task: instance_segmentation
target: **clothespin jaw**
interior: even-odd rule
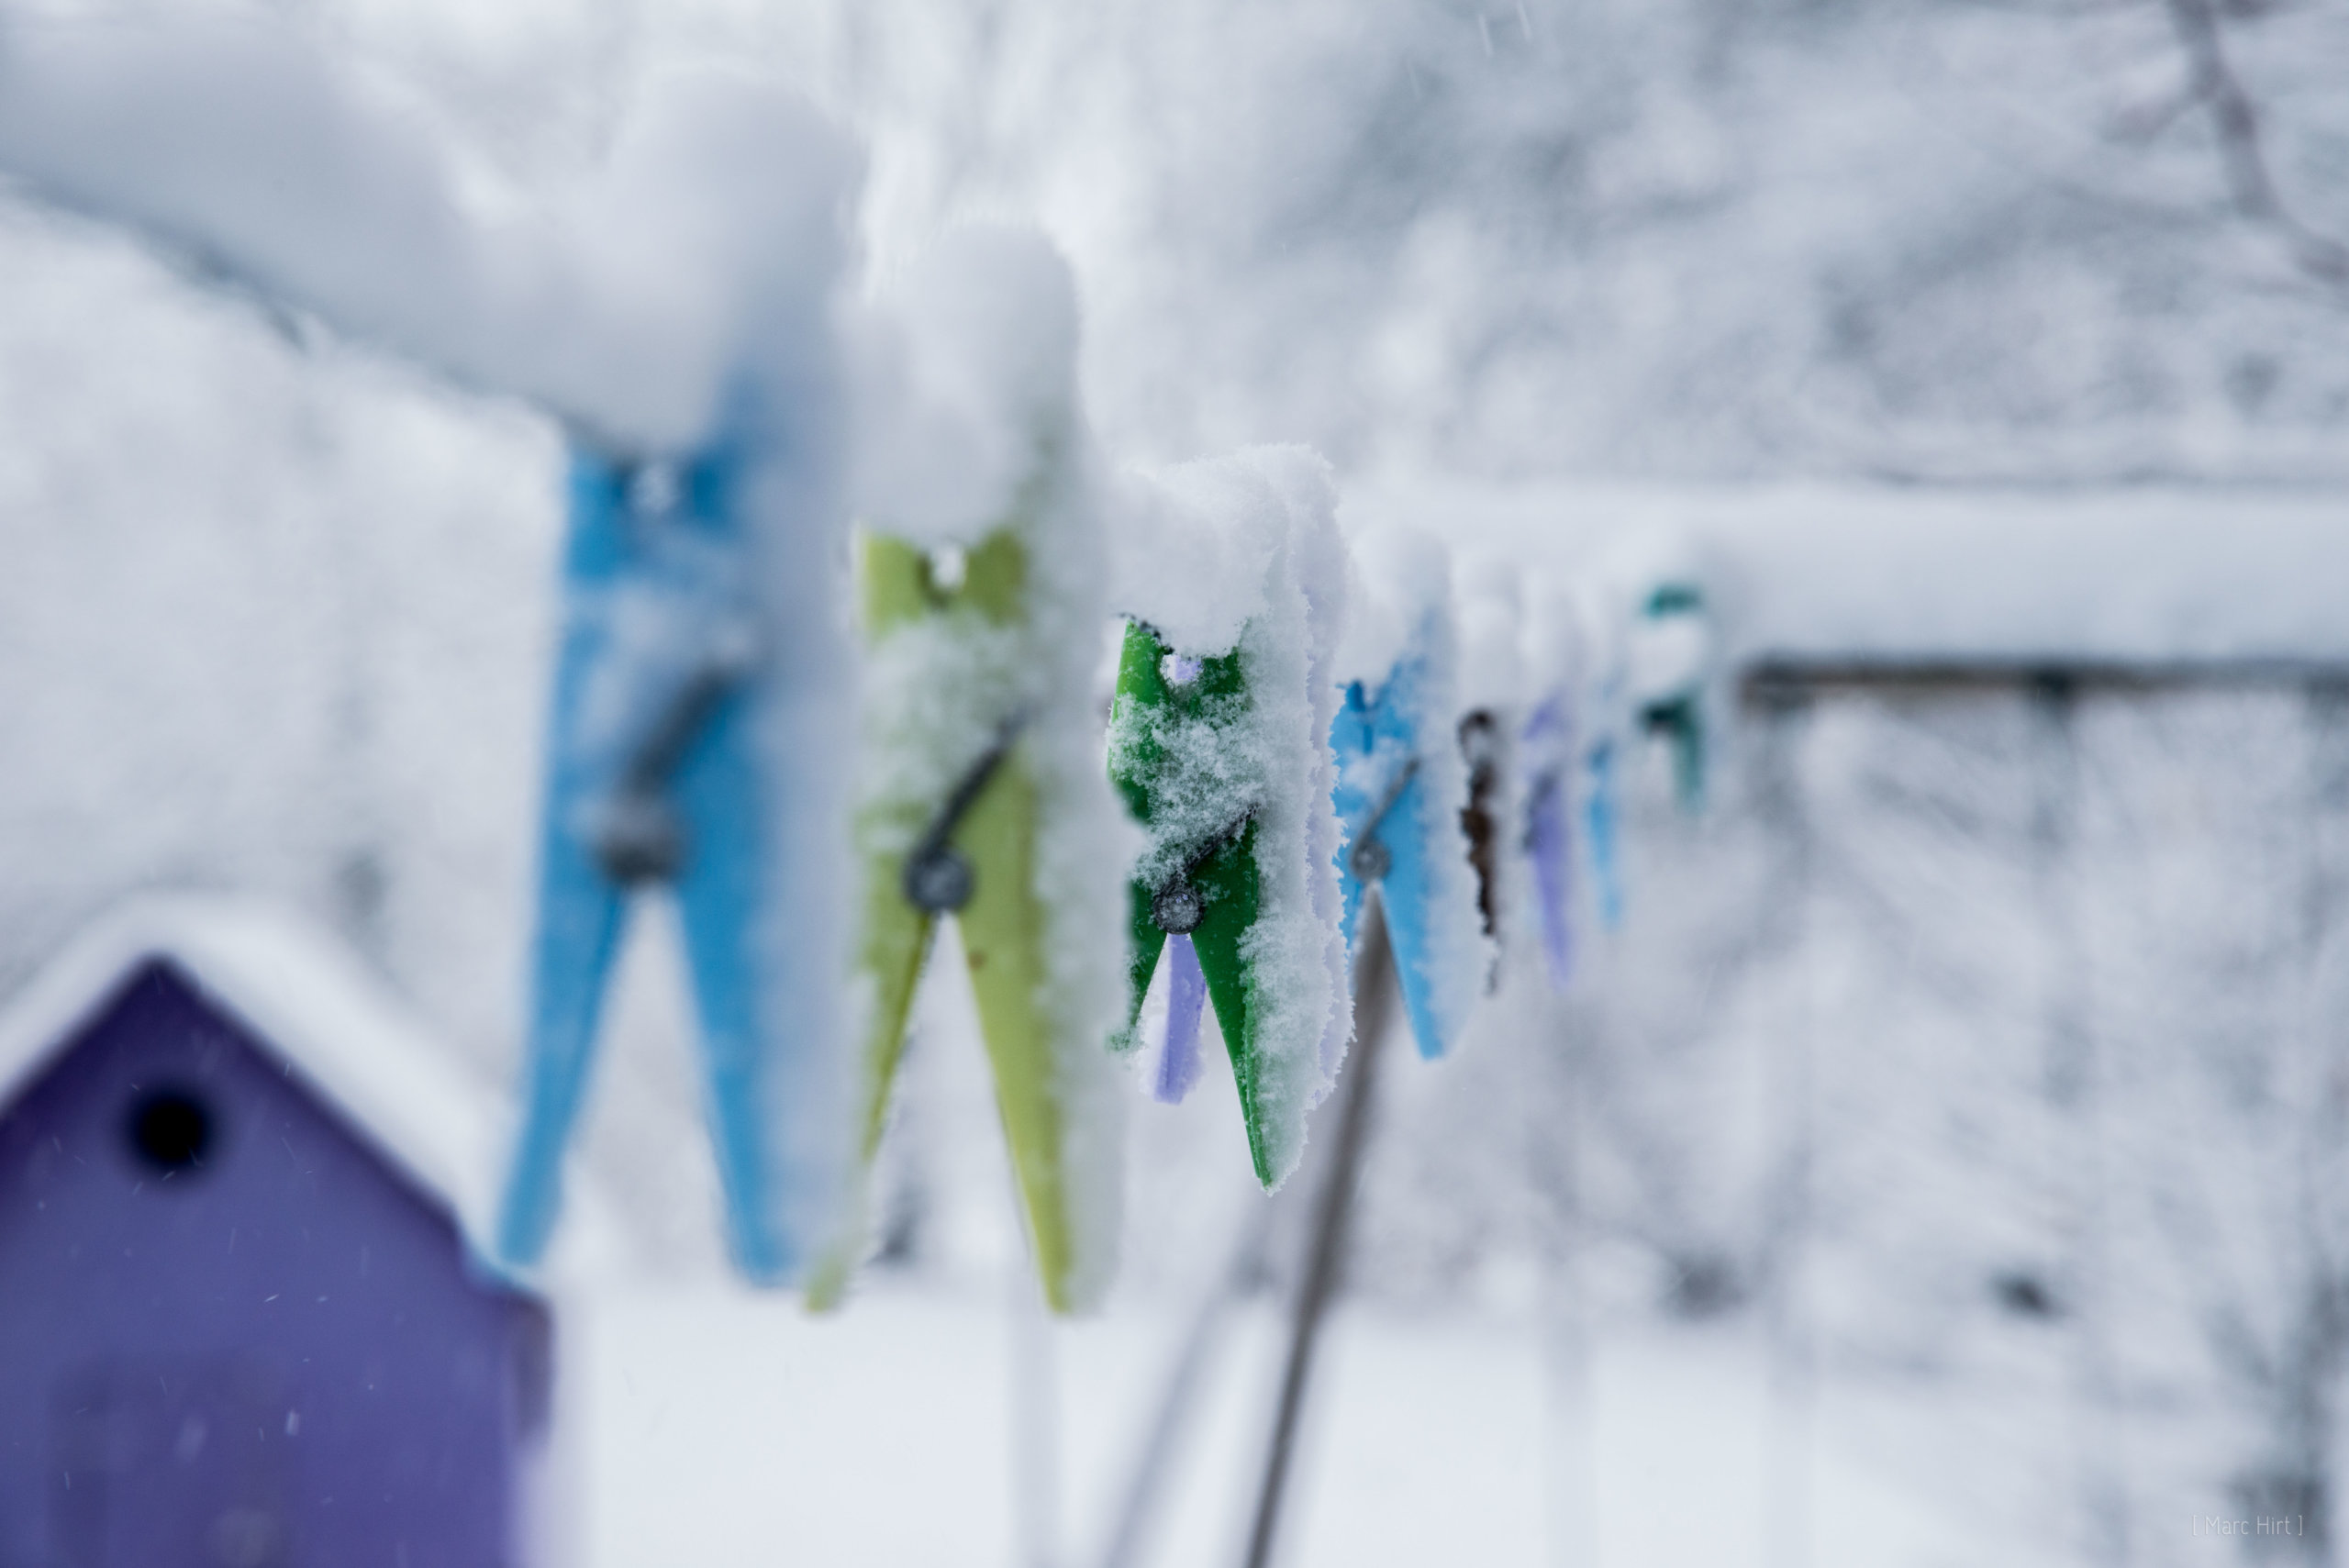
[[[559,1213],[562,1166],[591,1073],[602,1006],[632,891],[651,882],[673,884],[678,899],[710,1089],[710,1112],[733,1255],[746,1275],[765,1283],[785,1278],[793,1262],[774,1216],[763,1080],[769,1047],[756,996],[758,917],[764,891],[761,771],[745,709],[759,655],[744,595],[731,457],[720,448],[677,465],[630,462],[584,446],[574,452],[563,585],[565,624],[551,713],[538,928],[533,951],[525,1117],[495,1239],[501,1262],[526,1268],[542,1256]]]
[[[1253,983],[1247,939],[1262,913],[1262,891],[1254,802],[1232,799],[1219,818],[1173,842],[1129,884],[1131,949],[1127,1023],[1112,1048],[1131,1051],[1143,1000],[1169,936],[1188,936],[1235,1073],[1255,1174],[1268,1190],[1286,1175],[1271,1127],[1269,1068],[1251,997]],[[1166,830],[1174,813],[1165,794],[1197,783],[1173,766],[1169,741],[1174,729],[1230,721],[1244,715],[1249,696],[1240,652],[1181,661],[1154,631],[1140,622],[1129,622],[1123,642],[1113,716],[1109,773],[1133,817],[1147,828]]]
[[[1446,857],[1465,868],[1465,849],[1457,817],[1459,803],[1439,804],[1430,784],[1427,742],[1453,746],[1453,736],[1425,736],[1419,718],[1427,674],[1423,660],[1408,657],[1374,693],[1359,681],[1348,684],[1332,727],[1331,744],[1340,761],[1335,806],[1348,840],[1340,862],[1344,931],[1351,949],[1365,892],[1378,884],[1411,1029],[1421,1057],[1434,1060],[1449,1051],[1453,1010],[1442,996],[1456,978],[1442,973],[1450,956],[1442,925],[1457,913],[1443,906]]]

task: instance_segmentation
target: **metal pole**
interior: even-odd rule
[[[1583,1136],[1581,1052],[1587,1048],[1582,1008],[1568,1016],[1548,999],[1540,976],[1521,973],[1514,980],[1526,995],[1527,1016],[1517,1038],[1536,1052],[1564,1041],[1563,1061],[1536,1055],[1528,1071],[1548,1066],[1554,1074],[1555,1095],[1526,1095],[1529,1174],[1535,1192],[1550,1195],[1549,1223],[1540,1228],[1542,1350],[1544,1377],[1546,1561],[1550,1568],[1592,1568],[1598,1559],[1593,1359],[1580,1269],[1583,1224],[1580,1163]],[[1587,977],[1582,983],[1586,996],[1592,988]]]
[[[1171,1366],[1152,1419],[1140,1449],[1101,1568],[1131,1568],[1140,1559],[1185,1429],[1203,1384],[1211,1355],[1232,1307],[1259,1269],[1268,1229],[1269,1206],[1251,1189],[1248,1211],[1228,1258],[1222,1262],[1195,1307],[1188,1330]]]
[[[1245,1562],[1247,1568],[1269,1568],[1317,1339],[1341,1273],[1350,1209],[1366,1137],[1376,1066],[1390,1005],[1392,958],[1377,887],[1366,893],[1361,942],[1354,971],[1355,1033],[1352,1067],[1341,1093],[1337,1139],[1317,1202],[1304,1273],[1297,1296],[1288,1353]]]

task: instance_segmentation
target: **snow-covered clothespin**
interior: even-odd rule
[[[1327,737],[1337,702],[1329,672],[1344,611],[1343,556],[1326,465],[1300,449],[1266,449],[1128,479],[1117,598],[1128,613],[1108,739],[1108,773],[1149,837],[1128,889],[1132,951],[1121,1050],[1134,1049],[1141,1006],[1163,953],[1171,953],[1167,1035],[1152,1076],[1157,1097],[1178,1100],[1195,1079],[1202,1003],[1211,1002],[1234,1072],[1256,1176],[1268,1190],[1283,1182],[1302,1154],[1306,1114],[1328,1093],[1351,1024],[1335,861],[1334,771]]]
[[[1448,1052],[1491,965],[1460,817],[1467,803],[1467,777],[1457,740],[1457,657],[1449,602],[1450,570],[1442,549],[1419,535],[1389,533],[1363,541],[1356,554],[1367,601],[1358,606],[1340,664],[1341,700],[1330,733],[1340,769],[1334,804],[1348,841],[1341,864],[1346,938],[1351,945],[1364,898],[1375,885],[1383,904],[1406,1010],[1419,1053],[1430,1060]]]
[[[1626,903],[1620,839],[1620,744],[1617,732],[1609,727],[1593,735],[1585,756],[1584,818],[1592,871],[1593,890],[1601,926],[1610,931],[1621,929]]]
[[[1098,1300],[1113,1262],[1121,1173],[1119,1113],[1104,1041],[1116,1025],[1122,951],[1114,870],[1124,844],[1100,759],[1090,682],[1100,626],[1108,619],[1095,466],[1074,399],[1075,298],[1065,265],[1042,239],[1007,230],[972,229],[951,236],[904,277],[876,341],[877,415],[858,566],[866,639],[864,777],[854,835],[865,878],[855,977],[866,1026],[858,1149],[865,1166],[878,1151],[916,989],[940,919],[956,918],[1039,1273],[1053,1310],[1078,1310]],[[809,1295],[818,1307],[839,1298],[852,1258],[829,1261]]]
[[[1701,810],[1707,788],[1708,740],[1704,701],[1711,639],[1704,591],[1693,574],[1676,572],[1656,577],[1642,592],[1628,633],[1628,668],[1638,720],[1647,734],[1664,739],[1671,749],[1675,795],[1685,811]]]
[[[574,453],[563,576],[564,628],[553,696],[521,1135],[496,1233],[501,1258],[526,1266],[541,1256],[558,1216],[562,1161],[584,1098],[602,1006],[631,894],[659,884],[674,890],[707,1058],[711,1124],[733,1255],[745,1274],[764,1282],[787,1276],[796,1253],[774,1207],[773,1120],[763,1101],[774,1042],[762,993],[760,922],[771,910],[774,852],[764,826],[771,791],[754,721],[753,686],[765,662],[740,495],[741,465],[723,448],[680,463],[620,461],[584,446]]]
[[[1517,740],[1525,773],[1522,845],[1528,862],[1545,969],[1553,989],[1564,991],[1572,975],[1574,950],[1572,912],[1574,836],[1571,824],[1573,711],[1564,689],[1555,689],[1531,706]]]
[[[1526,674],[1520,645],[1522,565],[1500,556],[1482,557],[1462,572],[1456,606],[1461,675],[1458,699],[1464,710],[1456,727],[1468,792],[1460,820],[1475,881],[1483,934],[1497,950],[1486,989],[1497,987],[1509,951],[1522,945],[1527,902],[1521,837],[1510,830],[1520,816],[1523,789],[1519,751]]]
[[[1522,847],[1528,869],[1532,913],[1551,988],[1563,992],[1571,978],[1574,956],[1574,801],[1577,790],[1575,723],[1580,658],[1576,621],[1566,595],[1551,580],[1538,575],[1530,593],[1524,630],[1529,697],[1516,740],[1521,779]]]
[[[1609,571],[1577,584],[1572,600],[1581,636],[1579,650],[1586,663],[1573,686],[1579,752],[1579,815],[1590,879],[1590,903],[1600,929],[1611,932],[1622,927],[1627,899],[1621,838],[1623,779],[1631,752],[1627,693],[1625,615],[1617,573]]]

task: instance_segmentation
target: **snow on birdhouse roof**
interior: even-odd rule
[[[1410,475],[1353,486],[1345,509],[1350,528],[1406,518],[1442,531],[1465,552],[1497,551],[1587,581],[1616,580],[1631,592],[1666,563],[1701,574],[1720,615],[1722,650],[1737,664],[1776,660],[1897,664],[2349,665],[2349,490],[2154,486],[2072,491],[1807,484],[1682,487],[1558,484],[1492,484]]]
[[[113,1000],[125,978],[150,961],[164,960],[212,1002],[245,1026],[395,1168],[451,1209],[476,1260],[486,1259],[507,1139],[507,1110],[495,1088],[466,1071],[346,950],[309,924],[257,900],[175,894],[134,899],[85,929],[0,1009],[0,1101],[10,1100]],[[560,1276],[599,1262],[611,1249],[610,1229],[591,1193],[577,1194],[552,1273]]]

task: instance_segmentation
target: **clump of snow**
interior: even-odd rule
[[[1113,769],[1148,742],[1157,758],[1141,775],[1152,804],[1151,840],[1134,862],[1134,876],[1155,884],[1188,865],[1252,816],[1259,902],[1257,918],[1242,944],[1247,1005],[1259,1065],[1255,1138],[1274,1185],[1302,1158],[1307,1114],[1328,1093],[1352,1023],[1336,869],[1335,763],[1328,740],[1338,690],[1330,673],[1349,601],[1328,465],[1305,448],[1255,448],[1228,457],[1125,475],[1114,534],[1118,610],[1154,630],[1181,662],[1239,654],[1244,690],[1204,700],[1189,714],[1153,710],[1121,698],[1113,709],[1108,741]]]
[[[1021,615],[1000,622],[961,606],[891,629],[872,645],[863,677],[867,730],[859,795],[866,852],[900,860],[922,819],[1012,724],[1019,735],[1013,754],[1036,789],[1035,890],[1046,914],[1043,1010],[1050,1018],[1074,1255],[1065,1297],[1078,1309],[1097,1302],[1114,1267],[1123,1168],[1122,1102],[1104,1044],[1123,1017],[1124,904],[1111,869],[1131,859],[1133,840],[1103,773],[1094,684],[1097,641],[1108,614],[1099,464],[1074,395],[1074,284],[1063,261],[1040,235],[975,227],[948,234],[875,302],[873,339],[899,346],[906,399],[888,405],[905,421],[874,434],[910,470],[927,469],[931,450],[945,454],[938,476],[867,492],[863,523],[874,533],[926,544],[941,576],[991,537],[1008,531],[1023,553]]]
[[[1588,662],[1587,648],[1589,634],[1580,612],[1573,584],[1555,569],[1525,563],[1511,557],[1511,569],[1520,581],[1520,658],[1527,702],[1537,703],[1553,692],[1570,691],[1581,682]]]
[[[796,383],[811,344],[820,362],[863,161],[847,135],[790,93],[750,74],[717,67],[671,71],[648,82],[601,169],[565,190],[489,201],[462,174],[454,145],[425,115],[276,28],[217,17],[158,16],[132,23],[7,21],[0,26],[0,166],[52,201],[141,231],[193,265],[469,384],[529,399],[621,450],[679,451],[707,439],[736,378]]]
[[[1460,649],[1460,702],[1464,711],[1511,709],[1524,701],[1530,678],[1524,642],[1524,566],[1503,554],[1486,552],[1463,559],[1455,606]]]
[[[1111,547],[1113,603],[1122,611],[1151,625],[1171,646],[1197,656],[1226,652],[1237,645],[1245,624],[1264,609],[1267,574],[1285,531],[1268,521],[1264,481],[1245,455],[1166,470],[1124,470],[1117,476]]]
[[[864,317],[860,337],[858,496],[864,514],[888,519],[891,533],[922,546],[974,545],[1000,521],[1004,505],[1034,471],[1038,443],[1079,424],[1074,371],[1079,322],[1074,284],[1063,262],[1022,229],[973,226],[928,249],[887,284],[878,306]]]

